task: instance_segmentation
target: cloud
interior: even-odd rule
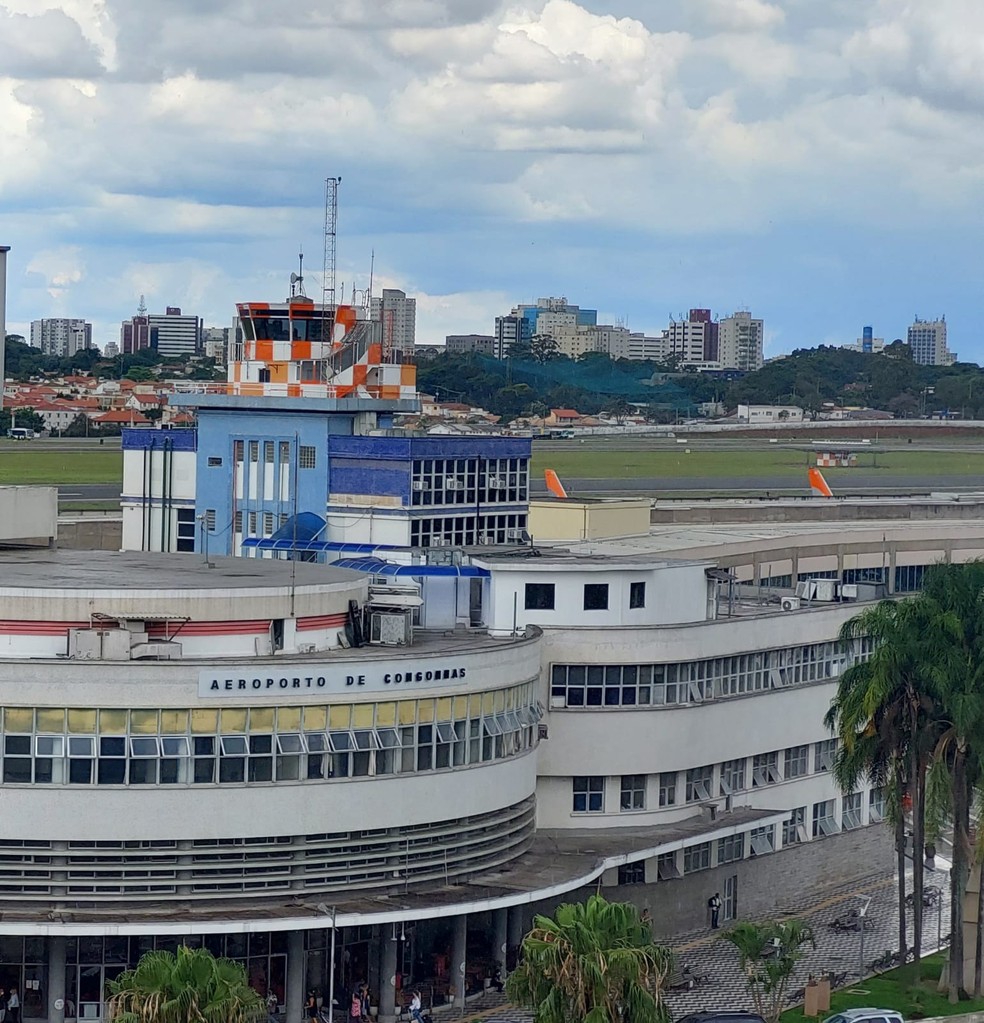
[[[65,297],[73,286],[82,282],[85,277],[86,269],[81,249],[75,246],[65,246],[59,248],[42,250],[35,253],[27,265],[27,273],[39,275],[43,279],[44,285],[49,295],[57,301]]]

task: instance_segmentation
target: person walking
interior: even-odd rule
[[[314,989],[309,990],[305,1004],[305,1012],[308,1023],[318,1023],[318,1011],[317,1000]],[[332,1011],[329,1006],[329,1013]]]
[[[11,1023],[20,1023],[20,1004],[17,986],[12,986],[7,1001],[7,1012],[6,1019]]]
[[[410,1011],[411,1019],[416,1023],[423,1023],[422,1014],[422,1004],[420,991],[415,989],[413,992],[410,1003]]]
[[[715,892],[713,896],[708,901],[708,906],[710,913],[711,929],[719,929],[719,918],[722,905],[719,892]]]

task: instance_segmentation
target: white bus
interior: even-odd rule
[[[33,430],[25,428],[15,427],[8,430],[8,437],[15,440],[30,440],[35,438],[35,434]]]

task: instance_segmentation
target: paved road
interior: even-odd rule
[[[69,484],[58,486],[59,503],[69,501],[119,501],[121,494],[121,484]]]
[[[561,478],[571,497],[628,494],[639,496],[664,494],[668,492],[744,492],[810,494],[804,470],[802,478],[788,475],[774,476],[723,477],[715,476],[687,477],[591,478]],[[907,494],[946,490],[984,490],[984,475],[980,478],[964,475],[918,476],[867,474],[862,470],[852,470],[850,480],[842,481],[831,476],[827,479],[837,496],[847,496],[859,494]],[[534,475],[531,480],[531,492],[534,497],[548,494],[543,480]]]

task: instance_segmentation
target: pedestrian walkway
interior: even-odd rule
[[[829,889],[822,899],[803,904],[792,902],[777,919],[799,918],[813,926],[817,947],[807,946],[789,984],[791,994],[804,986],[810,974],[847,974],[847,981],[872,972],[871,964],[886,951],[898,948],[898,903],[895,877],[894,873],[874,875],[862,881]],[[710,982],[691,991],[669,992],[666,997],[672,1019],[678,1019],[688,1013],[709,1010],[736,1010],[752,1008],[735,948],[720,937],[729,925],[724,921],[720,931],[704,929],[678,934],[667,941],[676,953],[678,968],[687,967],[696,975],[709,975]],[[926,871],[925,885],[939,888],[942,896],[937,904],[924,909],[924,953],[935,950],[949,929],[948,870]],[[833,920],[850,909],[860,907],[867,898],[870,925],[862,939],[860,931],[839,932],[830,926]],[[499,1009],[477,1013],[469,1009],[467,1018],[480,1018],[491,1023],[530,1023],[531,1014],[506,1004]],[[911,917],[908,927],[911,942]]]

